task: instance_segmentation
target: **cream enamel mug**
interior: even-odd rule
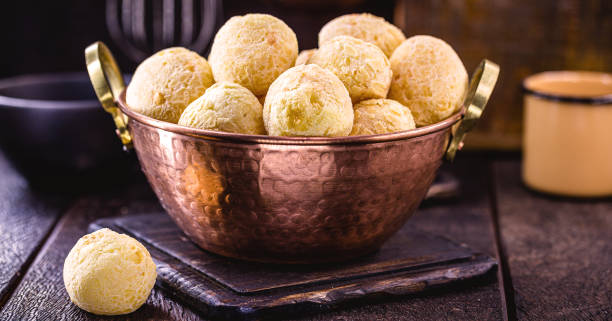
[[[524,80],[523,87],[525,92],[524,105],[523,167],[522,172],[523,180],[527,186],[535,190],[564,196],[593,197],[612,196],[612,74],[581,71],[553,71],[532,75]]]

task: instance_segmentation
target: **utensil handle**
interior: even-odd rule
[[[468,90],[463,102],[463,106],[465,110],[463,118],[457,125],[453,127],[453,131],[452,138],[446,152],[446,159],[452,162],[457,151],[462,148],[465,135],[474,128],[481,117],[488,101],[492,93],[498,78],[500,70],[498,65],[486,59],[483,59],[472,75]]]
[[[125,84],[120,70],[112,54],[105,44],[99,41],[92,44],[85,49],[85,57],[88,73],[95,92],[101,104],[105,111],[112,115],[116,128],[116,133],[122,142],[124,150],[132,148],[132,137],[127,127],[129,118],[121,112],[116,103],[116,98],[122,93],[125,88]]]

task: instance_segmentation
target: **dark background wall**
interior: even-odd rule
[[[15,1],[3,1],[0,6],[2,50],[0,50],[0,77],[30,73],[69,71],[84,71],[83,51],[88,44],[98,40],[104,41],[114,53],[124,72],[131,72],[136,66],[112,41],[107,28],[105,16],[106,4],[105,0]],[[313,4],[290,1],[225,1],[219,0],[223,5],[223,10],[218,18],[217,29],[228,17],[253,12],[270,13],[283,19],[296,32],[301,49],[316,47],[316,36],[320,28],[335,16],[350,12],[371,12],[392,20],[394,1],[329,1],[316,5],[318,0],[314,0]],[[162,0],[146,0],[148,5],[153,1]]]

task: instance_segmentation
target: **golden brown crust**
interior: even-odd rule
[[[410,109],[396,101],[388,99],[371,99],[360,102],[354,106],[355,115],[353,128],[350,135],[369,135],[389,133],[414,129],[415,125]]]
[[[373,44],[377,46],[384,52],[387,57],[390,57],[395,49],[406,39],[402,31],[382,18],[368,13],[360,14],[349,14],[338,17],[327,23],[320,31],[318,36],[319,42],[319,47],[321,47],[327,42],[338,36],[342,35],[351,36]]]
[[[204,94],[189,105],[182,114],[178,124],[184,126],[195,128],[247,134],[265,134],[262,116],[262,106],[259,102],[256,96],[252,94],[249,90],[237,84],[225,82],[215,84],[206,90]]]
[[[71,301],[81,308],[89,312],[100,315],[115,315],[131,313],[140,307],[147,299],[156,279],[156,267],[149,253],[143,245],[134,239],[124,234],[120,234],[105,228],[84,236],[79,240],[69,253],[64,263],[63,276],[65,286]]]
[[[209,56],[209,60],[216,82],[233,82],[247,88],[257,96],[264,95],[272,82],[283,72],[294,65],[298,51],[298,45],[296,35],[284,22],[270,15],[264,14],[248,14],[244,16],[235,16],[228,20],[216,34]]]
[[[396,100],[409,108],[418,126],[423,126],[435,123],[447,118],[461,108],[461,104],[468,84],[468,75],[460,59],[452,47],[445,42],[437,38],[429,36],[415,36],[408,39],[399,47],[395,51],[390,59],[393,76],[388,98]]]
[[[352,127],[354,114],[349,94],[340,80],[331,72],[313,64],[295,66],[288,70],[276,79],[270,87],[265,100],[263,115],[265,126],[269,135],[280,136],[347,136],[350,132]]]
[[[174,47],[160,51],[143,61],[136,70],[126,92],[126,100],[129,107],[134,111],[159,120],[176,123],[184,109],[194,100],[203,94],[205,90],[214,83],[212,71],[207,61],[195,52],[179,47]]]
[[[307,64],[309,63],[309,59],[314,55],[317,50],[318,49],[310,49],[308,50],[304,50],[300,52],[296,60],[295,66]]]
[[[310,58],[309,63],[316,64],[334,73],[343,83],[346,87],[353,103],[368,99],[377,98],[385,98],[390,86],[392,75],[390,63],[385,55],[379,48],[372,44],[349,36],[339,36],[326,43]]]

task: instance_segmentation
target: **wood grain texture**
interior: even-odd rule
[[[495,164],[496,191],[502,240],[505,248],[513,285],[518,318],[522,320],[608,320],[612,319],[612,222],[612,199],[588,200],[573,200],[542,195],[525,189],[520,178],[520,166],[518,162],[500,162]]]
[[[452,45],[462,59],[467,70],[471,73],[483,57],[500,64],[501,74],[482,121],[473,133],[466,137],[466,147],[509,149],[519,149],[521,143],[522,121],[522,102],[521,81],[528,75],[547,70],[593,70],[608,71],[612,69],[612,1],[604,0],[582,1],[578,0],[550,1],[517,0],[513,1],[495,0],[454,1],[450,0],[430,1],[399,0],[396,6],[394,23],[400,27],[408,37],[419,34],[429,34],[443,39]]]
[[[23,176],[14,169],[0,151],[0,307],[5,302],[30,263],[59,216],[61,208],[65,202],[60,198],[45,197],[38,195],[31,190]]]
[[[79,238],[86,233],[88,224],[97,218],[107,216],[124,215],[135,212],[154,211],[160,211],[160,206],[152,197],[152,193],[149,188],[144,185],[140,187],[121,189],[111,194],[84,197],[75,202],[61,219],[54,231],[11,298],[4,307],[0,315],[0,320],[96,320],[109,319],[95,316],[81,310],[70,302],[68,295],[64,287],[62,273],[64,260],[69,251]],[[159,290],[154,290],[145,305],[136,312],[126,316],[113,318],[119,320],[199,320],[200,318],[189,309],[163,295]]]

